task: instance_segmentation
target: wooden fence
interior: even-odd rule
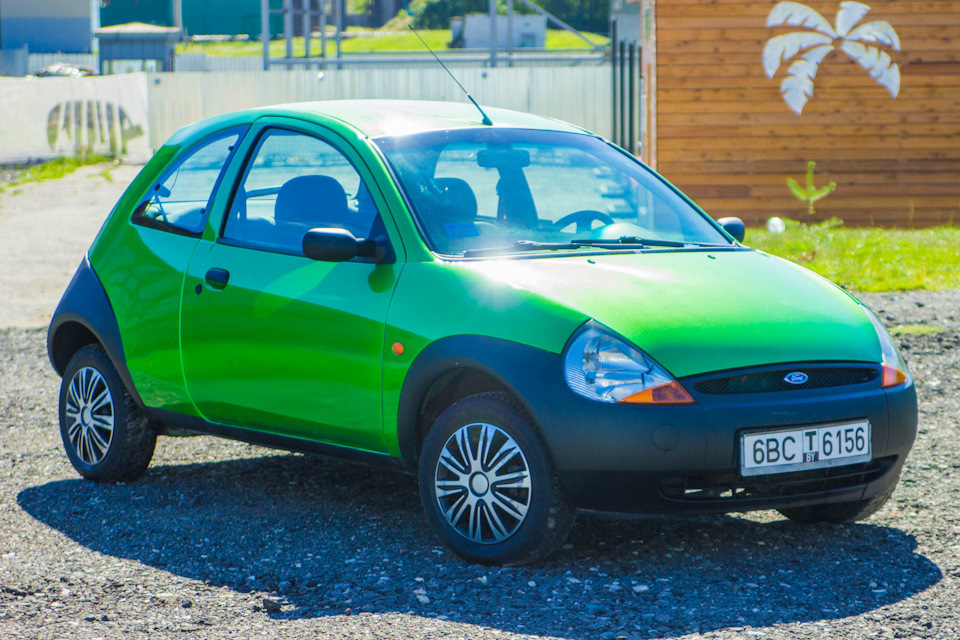
[[[804,186],[807,161],[816,161],[815,185],[837,182],[836,191],[817,203],[815,220],[837,216],[848,223],[915,226],[960,223],[960,1],[869,0],[858,6],[848,3],[845,15],[839,18],[840,0],[810,0],[804,4],[821,15],[827,26],[797,6],[779,7],[767,26],[777,0],[656,0],[656,167],[715,216],[736,215],[753,224],[775,215],[807,220],[807,206],[790,194],[785,182],[790,176]],[[801,50],[780,60],[777,46],[790,38],[768,44],[773,37],[796,32],[810,33],[805,40],[792,39]],[[804,101],[803,90],[782,92],[782,84],[794,70],[792,82],[809,76],[815,70],[812,95]],[[883,24],[856,31],[857,27],[877,21],[887,21],[899,40],[899,51]],[[894,98],[895,79],[891,64],[900,72],[899,90]],[[878,80],[852,56],[859,53]],[[832,48],[812,51],[828,41]],[[778,61],[772,78],[767,75]]]

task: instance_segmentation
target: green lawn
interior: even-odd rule
[[[67,156],[36,164],[10,165],[0,168],[0,190],[12,186],[29,182],[58,179],[84,166],[110,162],[114,162],[113,158],[94,154],[82,156]],[[112,167],[106,167],[99,174],[109,181],[113,179],[108,175]]]
[[[849,289],[867,292],[923,289],[960,288],[960,228],[946,227],[913,229],[846,228],[837,220],[805,226],[788,220],[786,232],[777,234],[758,228],[747,229],[745,244],[794,261]]]
[[[412,32],[406,31],[383,31],[376,34],[343,38],[341,50],[345,53],[372,52],[424,52],[423,46]],[[257,41],[226,41],[222,42],[204,42],[182,43],[176,48],[179,53],[204,53],[212,55],[237,56],[251,56],[262,55],[262,44]],[[590,50],[585,43],[575,35],[563,30],[548,30],[546,43],[547,49],[579,49]],[[445,29],[418,31],[424,40],[435,50],[445,50],[450,39],[450,31]],[[281,57],[285,56],[285,41],[275,40],[270,43],[271,57]],[[293,52],[295,57],[302,57],[304,53],[304,39],[296,36],[293,40]],[[608,43],[608,38],[598,34],[584,34],[592,41],[598,44]],[[336,52],[335,42],[331,36],[327,41],[326,56],[333,57]],[[312,38],[311,49],[313,55],[319,55],[320,38]]]

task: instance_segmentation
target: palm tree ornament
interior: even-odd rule
[[[838,48],[856,61],[882,86],[889,90],[894,99],[899,95],[901,78],[899,68],[887,52],[876,45],[885,45],[900,52],[900,40],[894,28],[887,21],[875,21],[855,26],[870,10],[870,6],[853,1],[841,2],[834,27],[816,11],[800,3],[785,1],[777,4],[769,13],[767,27],[784,25],[805,27],[812,30],[793,32],[773,37],[766,44],[763,54],[763,64],[768,77],[773,78],[780,66],[799,53],[799,57],[791,64],[780,87],[784,100],[791,109],[800,114],[813,93],[814,80],[820,64],[829,53]]]

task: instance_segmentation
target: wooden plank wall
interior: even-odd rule
[[[872,9],[858,24],[878,20],[888,21],[902,40],[900,53],[882,46],[900,66],[902,81],[896,100],[856,62],[838,49],[829,53],[818,68],[813,95],[799,116],[782,100],[779,87],[793,58],[783,63],[773,79],[767,77],[762,64],[764,46],[771,36],[807,29],[800,27],[766,27],[767,17],[777,0],[656,0],[657,111],[657,169],[716,217],[735,215],[754,225],[774,215],[807,220],[806,206],[789,194],[784,180],[789,176],[804,184],[807,160],[817,161],[815,184],[837,183],[836,191],[816,204],[816,220],[837,216],[848,224],[915,226],[960,223],[960,0],[864,0]],[[804,3],[834,24],[841,0],[810,0]]]

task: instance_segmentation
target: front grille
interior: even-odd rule
[[[798,472],[773,474],[742,479],[738,474],[729,474],[686,476],[665,479],[660,486],[661,495],[668,500],[691,503],[710,504],[728,503],[732,505],[739,501],[761,498],[777,498],[797,496],[847,488],[868,483],[882,476],[896,463],[897,456],[890,456],[865,463]]]
[[[807,367],[799,366],[794,368],[750,373],[706,380],[698,382],[693,386],[697,391],[707,394],[738,394],[795,391],[846,386],[866,383],[877,379],[879,374],[877,368],[865,367]],[[808,376],[807,381],[801,384],[792,384],[785,381],[784,377],[795,372],[802,372]]]

